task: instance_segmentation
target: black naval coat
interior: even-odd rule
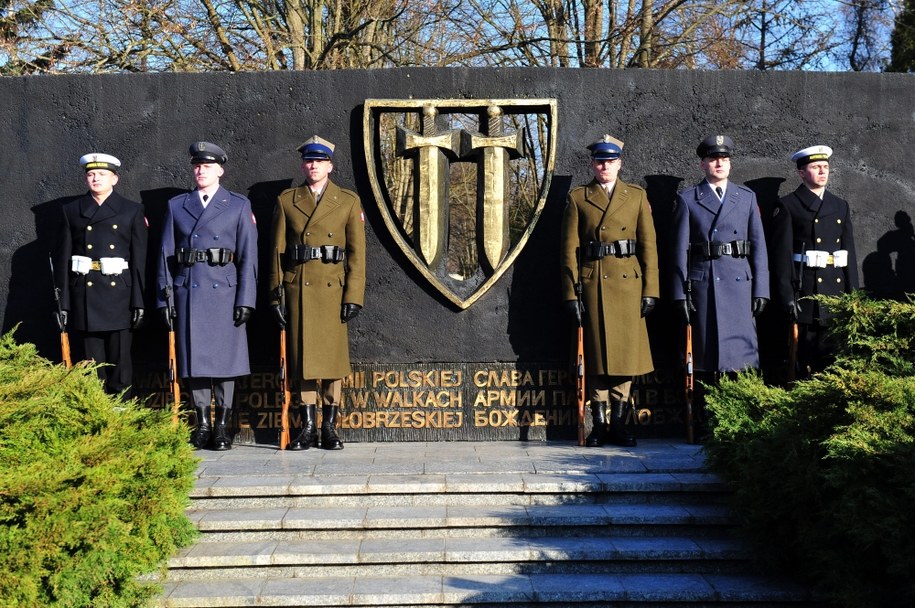
[[[774,281],[775,293],[781,308],[793,299],[800,264],[793,257],[808,250],[823,250],[831,253],[838,250],[848,250],[847,267],[837,267],[830,265],[825,268],[813,268],[805,266],[799,294],[799,323],[812,324],[818,319],[827,319],[830,315],[815,302],[802,297],[816,294],[837,295],[850,292],[859,287],[856,255],[849,204],[826,189],[822,200],[803,184],[793,192],[781,198],[771,220],[771,244],[773,248],[771,273]]]
[[[63,309],[69,311],[68,326],[75,330],[95,332],[125,330],[130,328],[132,310],[144,308],[144,283],[148,229],[142,205],[113,192],[99,206],[89,193],[63,205],[63,222],[55,271],[57,284],[61,289],[61,304]],[[91,270],[85,275],[71,272],[71,259],[73,255],[86,256],[97,262],[101,257],[119,257],[127,260],[128,268],[119,275],[103,275],[100,270]]]

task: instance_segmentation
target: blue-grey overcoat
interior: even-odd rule
[[[755,320],[752,314],[752,298],[769,298],[769,276],[766,243],[755,193],[744,186],[728,182],[722,203],[706,180],[696,186],[686,189],[677,195],[673,215],[675,264],[671,287],[674,300],[685,299],[685,280],[688,275],[691,282],[692,300],[697,310],[691,317],[693,332],[693,352],[695,369],[701,371],[731,371],[759,367],[758,343]],[[711,259],[692,253],[687,274],[687,250],[691,243],[751,241],[750,252],[747,257],[724,255],[717,259]]]
[[[220,187],[204,210],[196,191],[174,197],[169,201],[163,229],[162,248],[158,262],[157,308],[166,306],[164,288],[171,285],[173,301],[177,314],[175,330],[179,373],[182,378],[195,377],[227,378],[250,374],[250,368],[245,325],[235,328],[233,314],[236,306],[255,308],[256,299],[257,261],[257,233],[250,202],[246,197]],[[221,248],[233,251],[234,260],[223,266],[201,262],[190,265],[178,264],[175,257],[176,247],[198,249]]]

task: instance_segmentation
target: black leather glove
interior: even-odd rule
[[[131,325],[131,329],[135,330],[139,328],[143,325],[145,318],[145,310],[141,308],[137,308],[132,310]]]
[[[238,327],[246,323],[250,319],[252,312],[252,308],[243,306],[237,306],[234,310],[234,325]]]
[[[66,331],[66,327],[68,322],[68,310],[61,310],[58,312],[54,312],[54,317],[58,324],[61,332]]]
[[[785,303],[785,310],[788,316],[792,323],[797,322],[800,312],[798,303],[793,299]]]
[[[359,305],[351,303],[343,303],[341,307],[341,322],[346,323],[353,319],[357,317],[362,307]]]
[[[582,316],[584,312],[583,304],[580,303],[576,300],[565,301],[565,308],[566,312],[576,325],[582,325]]]
[[[677,313],[677,317],[685,324],[690,323],[691,314],[696,312],[697,310],[691,301],[684,300],[677,300],[674,302]]]
[[[656,306],[657,302],[657,298],[651,297],[641,297],[641,304],[640,313],[641,317],[645,317],[653,311]]]
[[[752,313],[754,317],[758,316],[765,308],[768,301],[768,298],[757,297],[753,298],[752,305]]]
[[[286,312],[285,308],[281,304],[277,303],[278,304],[273,304],[271,308],[274,319],[282,330],[287,326]]]
[[[171,309],[171,316],[169,316],[169,308],[163,307],[158,309],[159,314],[164,324],[168,327],[172,327],[172,322],[177,316],[174,310],[175,309]]]

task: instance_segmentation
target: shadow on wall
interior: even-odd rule
[[[911,218],[907,212],[900,210],[894,216],[895,229],[889,230],[877,240],[877,250],[867,255],[862,262],[863,288],[874,298],[903,300],[906,294],[915,294],[915,232]]]
[[[55,361],[60,361],[61,355],[56,321],[53,316],[55,310],[50,267],[48,259],[49,253],[55,253],[62,224],[62,206],[81,195],[73,195],[50,200],[33,206],[36,239],[17,249],[12,256],[8,299],[4,317],[2,331],[6,333],[19,323],[16,335],[17,342],[30,342],[36,345],[40,355]]]

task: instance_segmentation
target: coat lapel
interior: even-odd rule
[[[230,196],[228,191],[224,188],[221,185],[214,194],[212,199],[208,203],[197,220],[195,228],[205,225],[212,221],[229,208],[230,202]],[[195,191],[191,196],[196,202],[197,207],[202,209],[202,205],[199,200],[199,196]]]
[[[317,205],[313,195],[306,184],[295,189],[293,196],[293,206],[301,212],[306,217],[305,225],[307,227],[315,213]]]
[[[88,224],[94,224],[115,216],[120,206],[113,191],[101,206],[97,204],[89,193],[80,201],[80,215],[86,219]]]
[[[329,214],[341,204],[340,195],[340,189],[332,182],[328,181],[327,185],[313,214],[310,221],[318,222],[322,218]],[[309,190],[309,197],[311,195]]]

